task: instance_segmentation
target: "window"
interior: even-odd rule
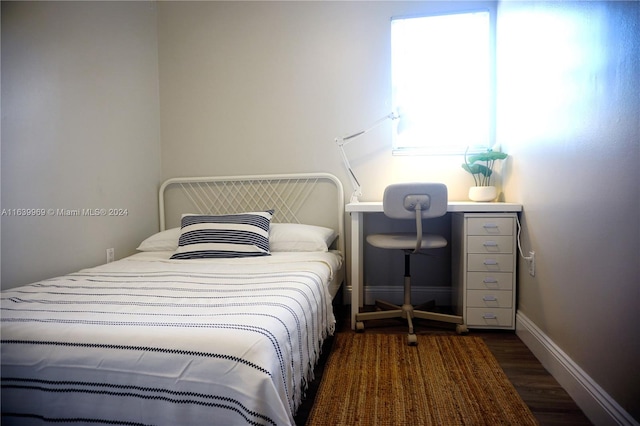
[[[493,82],[490,14],[487,10],[443,15],[402,18],[393,18],[391,22],[391,45],[392,87],[394,111],[400,114],[397,131],[393,135],[393,154],[446,154],[463,153],[468,146],[470,151],[484,150],[493,144]]]

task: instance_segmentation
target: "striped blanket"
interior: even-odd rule
[[[237,424],[266,425],[292,424],[294,414],[303,397],[306,384],[312,377],[323,339],[333,332],[334,320],[327,283],[341,264],[341,258],[334,253],[284,253],[263,258],[199,260],[169,260],[171,253],[139,253],[124,260],[2,292],[1,342],[2,382],[2,424],[14,424],[58,422],[98,424],[174,425]]]

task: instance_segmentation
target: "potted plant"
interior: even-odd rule
[[[507,154],[499,151],[495,151],[491,148],[486,151],[468,156],[466,150],[464,155],[465,162],[461,167],[471,174],[476,185],[469,189],[469,198],[473,201],[491,201],[495,199],[497,194],[496,188],[491,184],[491,180],[494,164],[496,160],[502,160],[507,158]]]

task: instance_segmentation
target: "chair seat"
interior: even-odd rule
[[[416,241],[416,233],[393,233],[391,234],[376,234],[368,235],[366,239],[368,243],[375,247],[386,249],[399,249],[404,250],[415,249]],[[447,246],[447,240],[443,237],[439,235],[429,234],[423,234],[421,246],[422,249],[429,249],[442,248]]]

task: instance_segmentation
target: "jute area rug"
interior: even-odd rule
[[[537,422],[481,338],[469,336],[418,335],[418,346],[408,346],[405,335],[366,333],[361,334],[347,332],[337,334],[307,422],[307,426],[368,425],[537,425]]]

